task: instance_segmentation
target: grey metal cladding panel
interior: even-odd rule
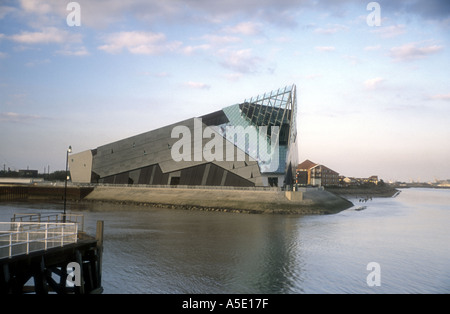
[[[202,180],[204,172],[205,172],[206,164],[201,165],[183,169],[181,170],[180,179],[180,185],[201,185]]]
[[[132,184],[134,184],[138,183],[141,170],[142,169],[136,169],[138,170],[130,171],[129,176],[132,181]]]
[[[205,115],[201,116],[202,122],[206,125],[210,126],[215,125],[213,126],[220,125],[226,123],[230,122],[229,121],[223,110],[221,110]]]
[[[140,173],[139,178],[137,182],[139,184],[149,184],[152,172],[154,166],[151,166],[140,169]]]
[[[123,172],[125,173],[122,173],[115,175],[114,184],[128,184],[129,182],[129,173],[127,172]]]
[[[131,170],[164,161],[171,160],[170,148],[179,138],[171,138],[171,134],[173,127],[181,125],[188,126],[193,133],[194,118],[168,126],[164,127],[145,133],[102,146],[98,148],[98,153],[95,157],[93,163],[93,170],[101,176],[105,176]]]
[[[228,173],[226,177],[224,185],[227,186],[240,186],[249,187],[254,186],[256,185],[252,182],[242,178],[243,177],[236,176],[238,175],[232,173]]]
[[[155,165],[156,168],[155,169],[152,183],[150,184],[157,185],[167,185],[168,183],[169,174],[167,173],[163,173],[160,168],[159,165]]]
[[[96,158],[93,167],[97,173],[101,174],[104,173],[114,173],[132,170],[138,168],[159,162],[171,158],[170,151],[167,147],[166,140],[164,144],[149,146],[144,146],[145,149],[131,148],[114,153],[107,156]],[[159,151],[155,150],[155,148],[161,150]]]
[[[211,168],[210,168],[206,182],[206,185],[209,186],[220,186],[221,184],[222,178],[225,170],[222,168],[214,164],[211,164]]]
[[[208,163],[207,161],[181,161],[177,162],[171,159],[169,160],[163,161],[159,163],[164,173],[169,172],[177,171],[183,169]]]

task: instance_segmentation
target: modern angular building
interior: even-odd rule
[[[215,112],[183,121],[101,146],[94,149],[70,155],[69,164],[72,181],[78,183],[87,183],[161,185],[234,186],[240,187],[255,186],[268,186],[291,187],[294,182],[298,158],[296,118],[297,113],[296,86],[292,85],[257,96]]]

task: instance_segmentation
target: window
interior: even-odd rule
[[[268,180],[269,185],[272,187],[278,187],[278,177],[269,177]]]
[[[180,181],[180,177],[171,177],[170,184],[171,185],[179,185]]]

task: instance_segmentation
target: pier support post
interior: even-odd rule
[[[97,261],[96,265],[97,267],[96,271],[97,275],[97,287],[101,287],[102,266],[102,258],[103,246],[104,226],[104,221],[97,221],[96,231],[97,247]]]
[[[38,262],[35,262],[33,266],[33,274],[35,285],[35,290],[36,294],[48,294],[48,286],[46,276],[46,271],[45,266],[44,257],[41,257]]]

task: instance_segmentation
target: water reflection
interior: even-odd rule
[[[109,274],[104,276],[105,280],[110,280],[112,286],[121,286],[123,292],[136,292],[135,286],[126,286],[127,278],[133,273],[134,282],[139,292],[158,293],[283,293],[289,291],[294,284],[299,265],[296,253],[298,249],[296,218],[221,213],[172,211],[152,209],[146,212],[124,213],[116,212],[114,216],[124,216],[127,220],[111,221],[105,227],[116,231],[105,236],[105,269],[115,269]],[[115,258],[107,259],[106,254]],[[111,248],[107,243],[114,244]]]
[[[68,210],[85,213],[86,232],[94,234],[96,220],[105,220],[103,279],[104,293],[111,293],[450,293],[450,251],[447,246],[450,233],[447,224],[450,218],[450,191],[408,190],[395,199],[375,199],[367,204],[367,208],[361,212],[351,208],[336,215],[320,216],[274,216],[160,209],[141,206],[129,206],[106,204],[70,204]],[[60,204],[0,203],[0,220],[6,221],[16,212],[54,211],[62,208]],[[375,289],[367,286],[366,281],[367,272],[366,265],[372,261],[380,263],[382,271],[382,286]]]

